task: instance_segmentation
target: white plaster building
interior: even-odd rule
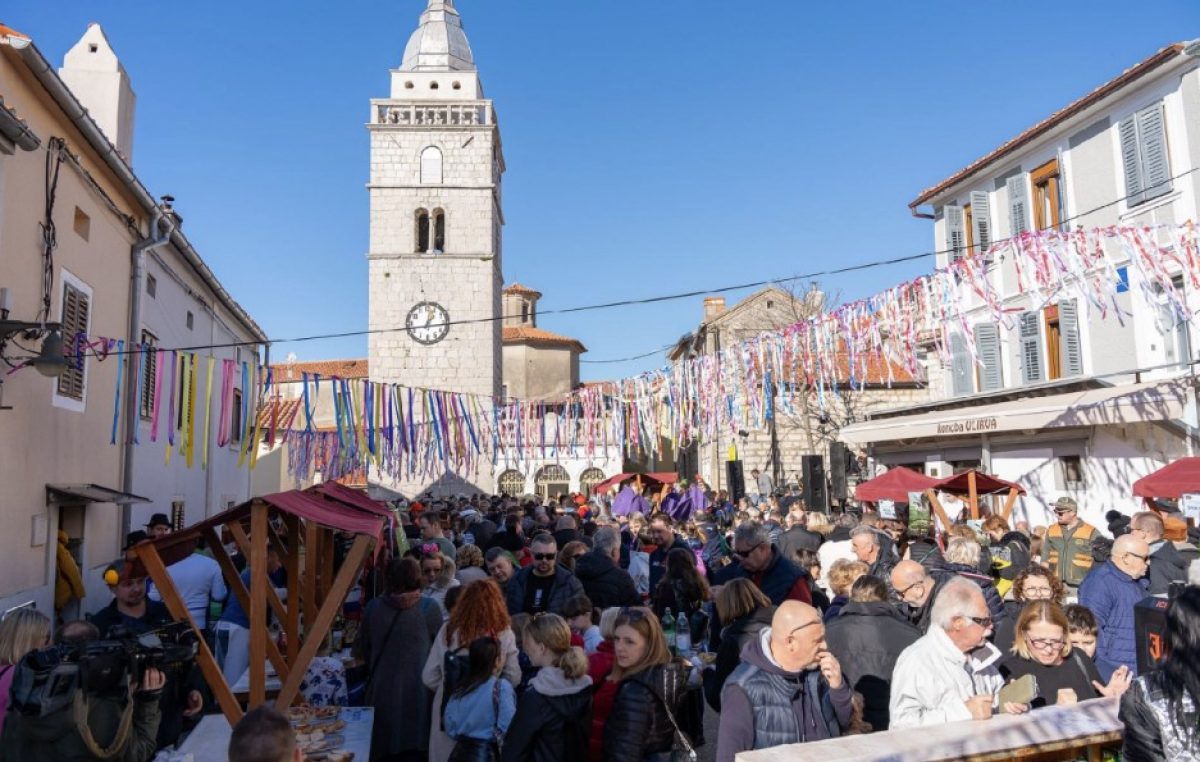
[[[1104,528],[1103,512],[1115,507],[1128,512],[1139,509],[1130,489],[1134,480],[1194,449],[1197,430],[1194,378],[1195,343],[1192,328],[1174,317],[1161,294],[1148,298],[1128,257],[1118,252],[1119,308],[1130,316],[1123,324],[1110,313],[1106,320],[1067,286],[1044,302],[1019,287],[1012,260],[992,262],[987,276],[1003,295],[1003,306],[1015,315],[1012,328],[991,323],[991,315],[963,283],[963,299],[974,305],[977,365],[963,335],[951,335],[951,360],[945,367],[933,350],[926,358],[933,402],[871,414],[869,421],[843,429],[844,438],[866,448],[879,463],[907,465],[937,476],[948,476],[957,468],[977,466],[1030,489],[1016,511],[1035,524],[1049,521],[1048,507],[1062,494],[1077,498],[1083,519]],[[924,192],[909,205],[915,216],[931,219],[941,267],[952,258],[981,256],[990,243],[1027,230],[1174,223],[1197,219],[1200,167],[1200,62],[1195,45],[1176,44],[1159,51]],[[1174,283],[1192,312],[1200,306],[1200,299],[1179,276]]]
[[[221,285],[179,228],[177,216],[149,192],[131,168],[134,96],[129,78],[99,25],[92,24],[56,71],[29,36],[0,25],[0,277],[0,286],[10,289],[12,319],[33,320],[42,302],[43,276],[50,264],[48,322],[61,323],[64,336],[123,338],[131,346],[151,334],[162,348],[247,341],[241,356],[251,362],[266,337]],[[149,444],[136,387],[137,354],[99,359],[89,356],[53,380],[27,369],[3,380],[5,410],[0,410],[0,480],[5,486],[0,518],[9,531],[0,534],[0,610],[32,601],[47,614],[53,612],[57,534],[60,529],[69,537],[69,549],[83,572],[88,597],[60,613],[66,620],[105,606],[112,598],[99,576],[119,553],[126,530],[144,523],[151,511],[175,512],[177,521],[188,524],[249,495],[250,473],[236,469],[236,453],[211,447],[209,469],[188,466],[178,455],[165,465],[162,442]],[[51,213],[58,245],[47,258],[42,233],[46,221],[46,189],[55,183],[56,193]],[[125,365],[115,445],[111,443],[118,372]],[[139,426],[141,445],[126,445],[133,425]]]

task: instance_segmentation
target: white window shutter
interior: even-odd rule
[[[1008,178],[1006,185],[1009,207],[1010,235],[1015,236],[1025,232],[1029,229],[1028,216],[1028,198],[1026,178],[1026,173],[1021,173],[1013,177]]]
[[[946,249],[949,253],[949,262],[955,262],[963,258],[965,245],[965,230],[964,215],[962,207],[954,205],[946,205],[944,209],[944,218],[946,229]]]
[[[1145,200],[1145,196],[1142,181],[1137,133],[1136,116],[1131,114],[1120,121],[1119,126],[1119,137],[1123,169],[1125,178],[1126,202],[1128,207],[1134,206]]]
[[[972,375],[971,359],[965,338],[962,334],[956,332],[950,335],[952,371],[952,392],[954,396],[960,396],[972,394],[974,390]]]
[[[975,339],[977,352],[981,365],[979,371],[980,391],[993,391],[1003,388],[1001,349],[1000,337],[998,325],[990,323],[984,323],[975,326]]]
[[[1026,312],[1021,314],[1019,324],[1019,330],[1022,366],[1022,379],[1024,384],[1038,383],[1044,380],[1044,364],[1042,360],[1042,339],[1040,329],[1040,312]]]
[[[970,200],[972,211],[972,227],[973,239],[976,253],[982,256],[986,254],[991,245],[992,235],[990,223],[990,211],[989,194],[985,191],[973,191],[970,195]]]
[[[1074,377],[1083,375],[1083,362],[1078,310],[1077,304],[1075,300],[1059,302],[1059,315],[1061,366],[1064,377]]]
[[[1162,102],[1157,103],[1137,113],[1137,130],[1140,148],[1142,192],[1144,201],[1155,198],[1170,192],[1172,187]]]

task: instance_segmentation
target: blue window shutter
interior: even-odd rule
[[[972,394],[974,389],[971,359],[965,338],[962,334],[956,332],[950,335],[951,347],[952,392],[954,396],[960,396]]]

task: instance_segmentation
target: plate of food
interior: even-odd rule
[[[316,731],[306,734],[296,734],[297,746],[306,756],[319,752],[331,751],[343,746],[345,740],[343,735],[339,733],[325,733],[321,731]]]
[[[343,749],[335,749],[331,750],[312,753],[305,756],[306,762],[353,762],[355,756],[353,752]]]

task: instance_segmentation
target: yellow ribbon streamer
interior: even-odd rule
[[[198,384],[198,373],[199,365],[194,352],[189,359],[190,372],[186,422],[187,426],[186,447],[186,463],[189,470],[193,465],[194,461],[195,443],[196,409],[196,395]]]
[[[214,371],[215,367],[215,357],[209,355],[207,359],[207,382],[204,400],[204,418],[201,463],[202,469],[207,469],[209,442],[211,432],[210,423]]]

